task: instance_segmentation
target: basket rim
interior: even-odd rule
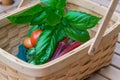
[[[70,64],[77,60],[78,60],[78,58],[75,58],[72,56],[77,55],[78,55],[77,51],[78,52],[79,49],[79,60],[81,58],[85,55],[87,54],[83,53],[84,50],[87,50],[87,52],[92,42],[93,40],[94,42],[94,38],[91,39],[82,45],[73,50],[62,56],[54,60],[49,62],[42,65],[33,65],[25,62],[10,54],[4,50],[0,48],[0,61],[1,61],[8,66],[9,66],[14,69],[18,71],[27,75],[38,77],[45,76],[50,74],[65,67],[65,66]],[[120,25],[120,24],[116,23],[115,25],[114,23],[114,27],[110,27],[112,28],[106,30],[105,34],[102,36],[104,37],[106,36],[113,31],[113,30],[118,28],[119,31],[120,29],[120,27],[119,28],[118,25],[120,26]],[[72,61],[69,59],[73,59]]]
[[[1,61],[8,66],[9,66],[14,69],[18,71],[27,75],[38,77],[44,76],[54,72],[57,70],[59,70],[66,66],[67,65],[70,64],[76,60],[75,58],[73,61],[67,60],[73,57],[72,56],[76,54],[77,51],[75,50],[80,49],[78,50],[82,52],[78,52],[81,53],[83,52],[81,51],[85,49],[88,50],[94,38],[92,39],[91,39],[79,47],[69,52],[69,53],[62,56],[54,60],[49,62],[42,65],[39,65],[35,66],[37,65],[32,65],[21,60],[12,55],[0,48],[0,56],[1,54],[0,59]],[[117,19],[118,18],[117,15],[119,14],[115,13],[113,17],[113,21],[116,21],[115,25],[114,26],[114,27],[107,29],[103,37],[110,33],[113,29],[116,29],[116,25],[120,25],[120,24]],[[91,5],[99,7],[98,6],[101,8],[99,9],[105,10],[108,8],[100,7],[102,6],[96,4],[90,1],[85,0],[83,1],[82,0],[79,2],[87,2],[91,3]],[[62,66],[57,68],[57,69],[54,68],[61,65],[62,63]],[[85,55],[86,54],[80,54],[81,56],[81,57]],[[71,2],[73,2],[73,0],[68,0]],[[68,61],[66,65],[65,63],[67,61]],[[103,15],[102,11],[101,14],[102,15]],[[79,4],[80,3],[76,4],[79,5]]]

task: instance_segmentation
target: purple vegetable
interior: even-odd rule
[[[60,53],[59,58],[61,56],[74,49],[81,45],[81,43],[79,42],[71,42],[73,43],[69,43],[67,47]]]
[[[60,42],[59,43],[57,46],[56,50],[55,50],[54,54],[50,60],[54,60],[55,59],[60,55],[61,51],[65,48],[67,43],[69,39],[70,38],[66,38],[64,39]]]

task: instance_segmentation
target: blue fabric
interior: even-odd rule
[[[23,44],[20,44],[18,50],[18,52],[17,57],[22,60],[26,62],[28,61],[27,57],[26,56],[27,52],[27,48],[25,48]]]

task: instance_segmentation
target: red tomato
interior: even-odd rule
[[[37,41],[39,36],[42,32],[42,30],[35,30],[34,32],[33,30],[31,37],[31,41],[33,46],[36,46]]]
[[[27,38],[24,39],[24,46],[27,48],[32,48],[33,46],[31,42],[31,39],[27,37]]]

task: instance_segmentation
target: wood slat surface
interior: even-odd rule
[[[112,66],[107,66],[109,67],[104,68],[99,71],[100,74],[110,79],[111,80],[120,80],[120,70]]]
[[[100,4],[101,5],[106,6],[104,7],[108,7],[108,5],[109,5],[111,0],[90,0],[92,1]],[[117,12],[120,12],[120,1],[119,4],[116,9]]]
[[[89,76],[91,77],[85,80],[110,80],[106,78],[99,74],[96,73],[91,76]]]
[[[118,54],[120,54],[120,43],[116,43],[115,53],[116,52]]]
[[[119,69],[120,69],[120,56],[116,54],[114,54],[111,65]]]

